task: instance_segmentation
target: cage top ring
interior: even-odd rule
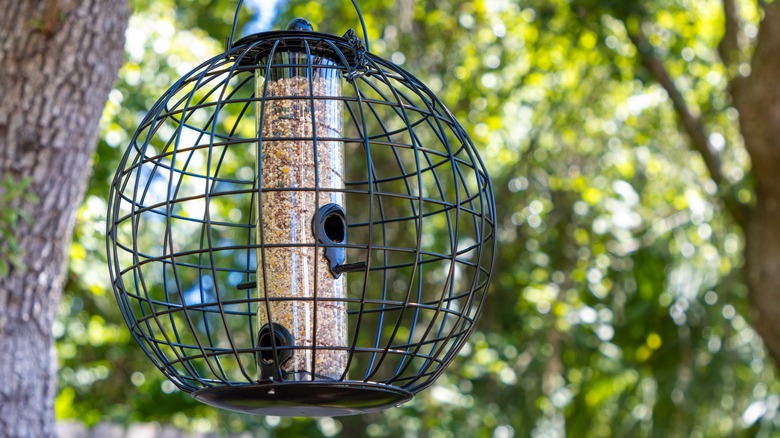
[[[145,353],[176,386],[201,401],[227,409],[266,415],[344,415],[374,411],[403,403],[438,378],[471,335],[488,288],[495,249],[495,204],[488,174],[466,131],[429,88],[407,71],[371,53],[353,30],[339,36],[315,32],[306,20],[295,20],[287,30],[260,33],[227,43],[226,51],[208,60],[175,82],[156,102],[141,121],[119,165],[112,183],[107,219],[107,246],[112,286],[127,326]]]

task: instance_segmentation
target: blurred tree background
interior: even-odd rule
[[[157,421],[186,429],[227,433],[248,431],[259,436],[514,436],[771,436],[780,433],[780,386],[772,360],[751,323],[745,266],[745,212],[754,206],[762,184],[752,169],[733,98],[734,84],[750,75],[762,16],[774,6],[752,1],[714,0],[601,1],[589,0],[361,1],[374,53],[403,66],[431,86],[470,132],[493,177],[498,207],[499,251],[491,290],[475,335],[437,384],[400,408],[365,416],[315,419],[255,417],[220,411],[198,403],[163,379],[130,337],[114,300],[105,266],[105,202],[113,172],[136,126],[157,97],[182,75],[223,48],[237,0],[131,0],[134,11],[127,34],[125,64],[104,112],[94,170],[70,252],[70,270],[55,332],[60,363],[56,417],[87,423]],[[318,23],[318,30],[339,34],[360,26],[349,2],[295,1],[279,3],[273,26],[279,28],[296,15]],[[243,23],[251,21],[251,7],[242,14]]]

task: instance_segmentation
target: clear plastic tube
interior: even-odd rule
[[[312,380],[341,378],[346,366],[347,348],[346,277],[332,274],[324,254],[331,244],[346,242],[346,224],[332,236],[315,236],[317,216],[322,207],[334,204],[344,209],[344,144],[336,139],[342,136],[341,74],[333,62],[325,58],[311,57],[311,68],[306,68],[307,55],[295,52],[277,52],[273,61],[264,78],[256,81],[256,97],[264,96],[264,108],[258,101],[257,118],[261,157],[258,161],[258,173],[261,177],[261,194],[257,209],[257,242],[260,246],[257,256],[257,290],[259,295],[258,314],[259,327],[269,329],[272,325],[277,333],[287,334],[275,337],[276,357],[270,351],[270,337],[260,337],[259,344],[264,350],[258,359],[259,379]],[[323,245],[315,251],[315,238]],[[282,63],[287,67],[273,67]],[[298,63],[302,67],[288,67]]]

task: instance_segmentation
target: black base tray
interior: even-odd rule
[[[412,399],[414,394],[394,386],[368,382],[347,382],[299,381],[297,382],[266,382],[253,385],[230,386],[206,388],[193,392],[192,396],[199,401],[219,408],[259,415],[316,417],[323,416],[339,416],[361,414],[377,411],[402,404]]]

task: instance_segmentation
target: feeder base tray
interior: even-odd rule
[[[322,416],[339,416],[361,414],[377,411],[402,404],[412,399],[414,394],[397,387],[377,383],[363,382],[333,382],[312,381],[308,382],[268,382],[259,384],[200,389],[191,394],[198,401],[220,408],[258,415],[315,417]]]

